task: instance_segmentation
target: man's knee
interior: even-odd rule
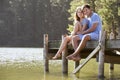
[[[83,39],[87,41],[90,40],[90,35],[84,35]]]

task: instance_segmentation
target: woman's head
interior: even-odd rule
[[[79,7],[76,8],[75,16],[75,20],[80,21],[81,18],[84,18],[84,14],[82,9],[83,8],[79,6]]]

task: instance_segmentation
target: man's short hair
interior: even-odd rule
[[[86,8],[90,9],[91,8],[89,4],[86,4],[82,6],[83,9]]]

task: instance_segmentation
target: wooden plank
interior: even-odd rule
[[[88,41],[85,48],[88,49],[95,49],[98,45],[99,41],[95,41],[91,40],[92,41]]]
[[[92,50],[88,50],[88,48],[86,51],[86,49],[82,51],[81,54],[81,58],[84,59],[90,54],[91,51],[92,53]],[[57,50],[58,49],[53,49],[49,51],[48,50],[49,54],[48,53],[47,57],[49,60],[53,58],[52,57],[56,54]],[[112,51],[108,50],[106,50],[105,53],[105,55],[113,56],[117,56],[120,57],[120,55],[119,55]],[[71,54],[75,51],[73,50],[68,50],[68,53]],[[96,58],[96,56],[91,57],[94,58]],[[60,57],[59,59],[61,59]],[[51,52],[51,53],[50,54],[50,52]]]
[[[120,39],[113,39],[111,40],[107,40],[105,41],[106,43],[105,42],[106,50],[111,49],[113,50],[116,49],[120,50]],[[60,43],[61,45],[61,40],[52,40],[54,41],[49,41],[48,44],[49,49],[59,49]],[[86,47],[85,48],[89,49],[93,49],[98,45],[98,41],[88,41]],[[69,44],[69,48],[72,48],[71,44],[70,46]]]
[[[107,40],[105,46],[106,44],[106,49],[120,49],[120,39],[113,39],[111,40]]]
[[[105,55],[105,62],[108,63],[120,64],[120,56],[113,56]]]
[[[116,54],[116,50],[106,50],[105,53],[105,55],[114,56],[120,56],[117,52]]]
[[[73,72],[74,74],[78,72],[90,59],[100,50],[100,45],[98,45],[90,54],[85,60],[85,61],[76,68]]]
[[[54,41],[49,41],[48,46],[49,44],[49,49],[59,49],[61,42],[60,40],[52,40]],[[86,47],[84,48],[91,49],[96,48],[97,44],[98,46],[98,41],[88,41]],[[68,45],[68,48],[71,49],[72,49],[72,45]]]
[[[50,40],[48,43],[49,50],[50,49],[59,49],[61,42],[61,40]]]

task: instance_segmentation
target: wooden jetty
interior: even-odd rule
[[[85,59],[84,62],[79,65],[79,62],[75,62],[75,70],[73,70],[73,74],[74,73],[80,72],[78,71],[92,58],[97,58],[99,66],[98,69],[98,76],[99,78],[103,78],[104,76],[104,63],[109,63],[111,64],[110,69],[111,71],[114,67],[113,64],[120,64],[120,55],[116,54],[116,50],[117,51],[119,52],[120,48],[120,39],[111,39],[113,40],[106,39],[106,33],[104,32],[103,31],[100,37],[100,40],[98,41],[88,41],[88,42],[84,50],[82,50],[81,54],[81,58],[84,58]],[[56,53],[58,50],[62,40],[53,40],[48,40],[48,34],[44,34],[44,56],[43,54],[44,58],[44,70],[45,72],[49,72],[49,60],[52,60],[52,58]],[[69,73],[68,72],[68,59],[67,61],[66,56],[68,56],[68,55],[73,53],[74,51],[71,45],[68,45],[64,51],[62,53],[62,57],[58,59],[61,59],[62,61],[62,72],[65,74]],[[63,40],[64,36],[62,36],[62,38]]]

